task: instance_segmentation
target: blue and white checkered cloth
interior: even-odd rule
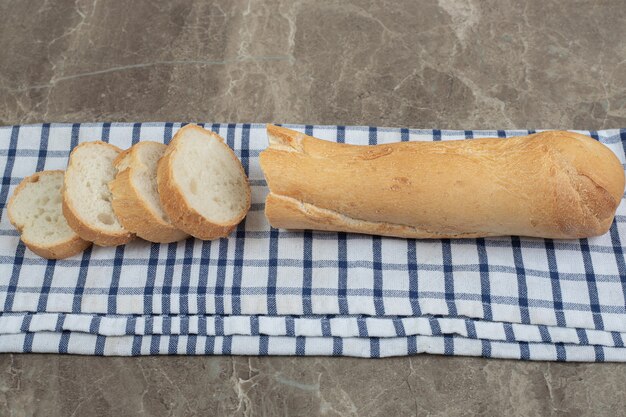
[[[191,239],[177,243],[158,245],[139,240],[114,248],[94,247],[72,258],[53,262],[41,258],[26,249],[6,217],[6,201],[22,178],[42,169],[64,169],[71,149],[81,141],[104,140],[125,148],[140,140],[169,141],[180,125],[171,123],[103,124],[46,124],[0,128],[1,215],[0,232],[0,346],[1,352],[52,352],[97,355],[196,354],[319,355],[381,357],[424,353],[538,360],[579,361],[626,361],[626,264],[622,242],[626,242],[626,204],[621,204],[610,232],[603,236],[571,242],[513,237],[459,240],[415,240],[340,233],[282,231],[270,228],[262,213],[267,187],[257,159],[268,142],[263,124],[208,124],[204,126],[222,135],[242,160],[252,187],[252,207],[246,219],[230,237],[210,242]],[[359,144],[522,135],[529,131],[444,131],[332,126],[291,126],[324,139]],[[584,132],[607,144],[624,163],[626,130]]]

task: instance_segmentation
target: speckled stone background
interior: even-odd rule
[[[308,0],[232,1],[0,0],[0,124],[47,122],[144,121],[279,122],[319,124],[351,124],[431,128],[569,128],[592,129],[626,127],[626,8],[623,0],[490,0],[444,0],[330,1]],[[0,354],[0,415],[31,416],[240,415],[330,416],[477,415],[621,415],[626,408],[626,365],[540,363],[426,356],[376,360],[338,358],[172,357],[112,358]]]

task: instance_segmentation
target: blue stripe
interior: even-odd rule
[[[411,337],[407,337],[407,354],[410,355],[416,355],[418,351],[417,346],[417,337],[415,336],[409,336]]]
[[[268,354],[269,337],[266,335],[261,335],[259,338],[259,355],[263,356],[267,356]]]
[[[149,315],[153,313],[153,302],[158,264],[159,257],[160,245],[156,243],[152,243],[150,250],[150,255],[148,261],[146,284],[144,288],[144,314]]]
[[[454,338],[450,335],[444,335],[444,355],[449,356],[454,355]]]
[[[332,333],[332,331],[329,317],[327,316],[322,316],[320,320],[321,320],[321,328],[322,336],[325,337],[330,337]]]
[[[313,270],[312,266],[313,252],[313,236],[311,230],[306,230],[303,234],[303,279],[302,292],[303,314],[308,315],[313,314],[312,300],[311,297],[313,285],[313,280],[312,275]]]
[[[529,346],[528,342],[521,342],[519,343],[520,353],[520,359],[523,360],[530,360],[530,353]]]
[[[217,266],[217,278],[215,286],[215,312],[218,314],[225,314],[224,297],[224,291],[226,276],[226,270],[227,262],[226,262],[228,247],[228,238],[221,238],[219,241],[219,252]]]
[[[285,319],[285,327],[286,331],[284,335],[292,337],[295,336],[295,326],[294,317],[292,316],[286,316]]]
[[[136,325],[137,321],[137,317],[133,316],[128,318],[127,321],[125,330],[125,334],[127,335],[131,335],[135,334]]]
[[[393,326],[394,324],[394,329],[396,333],[396,335],[402,337],[406,336],[406,334],[404,326],[402,320],[398,317],[393,317],[392,320]]]
[[[209,336],[205,338],[205,346],[204,353],[207,354],[212,354],[216,353],[215,350],[215,337],[211,336]]]
[[[183,261],[181,283],[179,294],[180,300],[180,314],[189,315],[189,292],[191,276],[191,264],[193,259],[194,253],[195,239],[189,237],[185,242],[184,260]]]
[[[232,344],[232,336],[226,336],[223,338],[222,353],[225,355],[229,355],[231,354]]]
[[[434,336],[438,336],[442,335],[442,331],[441,330],[440,325],[437,319],[429,315],[428,319],[429,325],[431,329],[431,334]]]
[[[448,309],[448,314],[451,316],[457,316],[457,311],[455,301],[454,283],[453,270],[452,265],[453,265],[451,245],[450,239],[441,239],[444,276],[445,298]]]
[[[311,293],[313,285],[312,279],[313,239],[313,233],[309,230],[305,230],[303,233],[303,271],[302,269],[303,277],[302,294],[303,310],[303,314],[308,315],[313,314],[313,310],[311,297]],[[311,136],[313,135],[313,127],[308,124],[305,128],[305,134]]]
[[[196,353],[197,336],[192,334],[190,334],[187,339],[187,344],[185,353],[188,355],[195,355]]]
[[[250,334],[253,335],[259,335],[259,320],[258,316],[250,316]]]
[[[467,337],[474,339],[478,339],[477,334],[474,321],[475,320],[467,319],[466,318],[465,322],[467,334]]]
[[[110,314],[117,314],[117,297],[123,262],[124,257],[125,245],[121,245],[116,247],[113,269],[111,282],[109,290],[108,306],[107,311]]]
[[[137,335],[133,337],[133,341],[131,350],[131,354],[132,356],[136,356],[140,355],[141,351],[141,348],[143,337],[139,335]]]
[[[507,322],[503,323],[503,324],[505,335],[505,340],[508,342],[514,342],[516,341],[515,336],[512,325],[511,323],[505,323]]]
[[[106,122],[108,123],[103,123],[102,128],[101,141],[108,143],[110,138],[110,133],[111,123]]]
[[[557,325],[560,327],[566,327],[566,322],[563,310],[563,304],[560,285],[559,274],[557,265],[553,239],[545,239],[546,250],[550,274],[552,290],[552,296],[555,312]]]
[[[348,289],[347,282],[348,271],[347,250],[347,236],[345,232],[337,232],[338,256],[337,266],[338,278],[337,294],[340,314],[349,314],[349,305],[347,299],[347,293]]]
[[[161,314],[172,314],[171,305],[174,268],[178,243],[176,242],[172,242],[167,245],[167,255],[165,267],[164,278],[162,289],[161,304]]]
[[[72,313],[80,313],[82,310],[82,298],[85,288],[89,263],[92,251],[92,247],[90,246],[83,252],[81,260],[80,265],[79,273],[76,287],[74,291],[74,296],[72,304]]]
[[[538,328],[542,341],[542,342],[547,343],[551,343],[552,341],[550,334],[548,330],[547,326],[543,325],[539,325]]]
[[[373,337],[371,338],[370,339],[370,356],[373,358],[380,358],[380,341],[378,337]]]
[[[269,247],[268,273],[267,296],[267,310],[268,314],[273,315],[277,314],[276,296],[277,274],[278,243],[279,231],[272,227],[270,232]]]
[[[140,141],[141,133],[141,123],[135,123],[133,126],[132,132],[132,136],[131,141],[133,145],[139,142]]]
[[[10,187],[10,181],[15,161],[15,157],[17,146],[19,134],[19,126],[15,126],[12,128],[11,135],[8,150],[6,163],[3,175],[2,181],[2,185],[0,189],[0,216],[2,213],[2,209],[6,206]]]
[[[441,141],[442,137],[441,132],[441,130],[440,130],[434,129],[436,130],[432,130],[433,141]]]
[[[581,239],[581,252],[587,280],[587,285],[589,294],[590,306],[592,312],[595,329],[600,330],[605,329],[600,310],[600,304],[597,285],[588,243],[588,239],[584,239]]]
[[[416,243],[416,239],[407,239],[407,262],[409,285],[409,299],[413,315],[418,316],[422,315],[419,303],[419,286],[418,271]]]
[[[235,242],[235,248],[232,293],[232,314],[241,314],[241,291],[243,268],[243,264],[245,244],[245,236],[246,222],[247,218],[244,218],[242,222],[237,226]],[[241,162],[247,177],[249,175],[249,152],[248,152],[250,141],[250,124],[245,124],[242,126],[241,141]]]
[[[198,297],[198,314],[203,315],[207,314],[206,301],[206,296],[208,280],[208,273],[209,261],[211,257],[211,241],[203,241],[202,243],[200,261],[199,275],[199,279],[197,291]]]
[[[78,145],[79,141],[80,126],[82,126],[78,123],[73,123],[72,126],[70,140],[70,151],[71,151]]]
[[[163,142],[165,144],[170,144],[168,143],[172,140],[173,134],[173,123],[166,123],[164,127],[164,131]]]
[[[402,142],[406,142],[409,141],[409,129],[405,128],[401,128],[403,129],[400,129],[400,137]]]
[[[305,337],[301,336],[297,336],[299,337],[296,337],[296,350],[295,352],[296,356],[304,356],[306,352],[306,341]]]
[[[38,312],[46,312],[47,303],[54,274],[55,260],[47,260],[47,265],[44,274],[44,278],[42,286],[40,290],[40,294],[37,309]]]
[[[492,352],[491,341],[484,339],[486,340],[481,340],[481,356],[485,358],[491,358],[492,356]]]
[[[530,317],[528,308],[529,304],[526,277],[526,273],[523,260],[520,241],[520,238],[516,236],[511,236],[511,245],[514,259],[515,269],[517,274],[518,294],[518,301],[520,309],[521,323],[528,324],[530,323]]]
[[[556,357],[557,361],[563,362],[567,360],[566,348],[565,347],[563,343],[556,343],[555,345],[556,353]]]
[[[377,128],[375,127],[369,127],[368,142],[369,145],[376,145],[378,141],[377,136]]]
[[[365,318],[362,316],[358,316],[357,319],[357,324],[359,335],[359,337],[369,337],[368,330]]]
[[[50,123],[46,123],[42,125],[40,144],[37,162],[36,168],[36,172],[42,171],[44,168],[47,155],[48,142],[50,129]]]
[[[598,362],[604,362],[605,360],[604,347],[599,345],[594,345],[595,361]]]
[[[372,236],[373,260],[373,272],[374,276],[373,285],[373,299],[376,315],[380,316],[385,315],[383,292],[382,255],[382,244],[380,236]]]
[[[343,339],[339,337],[333,337],[333,347],[332,356],[342,356],[343,354]]]
[[[19,280],[20,273],[24,258],[26,247],[20,239],[17,246],[15,255],[13,259],[13,266],[10,281],[9,279],[9,284],[6,290],[6,295],[4,307],[3,311],[8,312],[13,310],[13,304]]]
[[[160,335],[158,334],[153,334],[151,338],[150,339],[150,353],[151,355],[155,355],[159,353],[160,349],[159,350],[160,342]]]
[[[169,337],[168,350],[168,355],[174,355],[178,353],[178,344],[179,336],[177,335],[172,335]]]
[[[98,356],[104,355],[104,351],[106,339],[106,337],[100,334],[101,317],[95,315],[90,325],[90,334],[97,334],[96,343],[94,349],[94,354]]]
[[[481,294],[483,310],[483,319],[490,321],[494,320],[493,319],[491,303],[491,295],[489,271],[489,266],[487,253],[485,245],[485,238],[478,238],[476,241],[478,255],[481,287]]]
[[[336,141],[339,143],[345,143],[345,126],[337,126],[336,131],[337,135],[336,137]]]
[[[57,321],[54,327],[54,331],[61,334],[61,337],[59,339],[59,345],[58,347],[59,353],[67,353],[67,345],[69,337],[69,332],[63,331],[63,323],[65,323],[65,314],[59,314],[57,317]]]
[[[201,335],[206,336],[207,334],[207,316],[200,316],[198,319],[198,334]]]

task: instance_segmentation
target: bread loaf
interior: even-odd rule
[[[21,239],[28,248],[38,255],[50,259],[60,259],[72,256],[82,251],[92,244],[82,239],[71,229],[62,213],[61,192],[64,175],[62,170],[38,172],[24,179],[15,190],[8,204],[8,218],[21,234]]]
[[[162,243],[174,242],[187,238],[188,234],[178,229],[171,224],[161,205],[157,189],[157,165],[167,148],[165,144],[149,141],[144,141],[136,144],[117,156],[113,163],[118,172],[115,179],[108,184],[112,194],[112,206],[114,211],[124,228],[151,242]]]
[[[209,240],[227,236],[247,214],[250,206],[250,187],[241,163],[230,148],[219,135],[195,125],[187,125],[178,131],[169,145],[163,157],[159,160],[157,174],[158,191],[163,208],[174,226],[199,239]]]
[[[359,146],[323,141],[286,128],[268,125],[269,147],[260,154],[260,161],[270,190],[264,212],[273,227],[289,229],[313,229],[362,233],[414,238],[470,238],[491,236],[514,235],[561,239],[580,238],[604,234],[608,231],[624,192],[624,171],[620,162],[610,149],[590,137],[566,131],[547,131],[527,136],[504,139],[490,138],[437,142],[403,142],[370,146]]]

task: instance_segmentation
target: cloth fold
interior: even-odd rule
[[[82,141],[105,140],[124,149],[141,140],[169,142],[180,123],[90,123],[10,126],[0,128],[1,209],[0,234],[0,352],[53,352],[100,355],[203,354],[324,355],[376,357],[429,353],[538,360],[583,361],[626,361],[626,264],[622,242],[626,237],[626,204],[621,204],[609,233],[599,237],[570,241],[509,237],[477,239],[413,240],[341,233],[283,231],[270,228],[262,212],[267,189],[257,156],[268,143],[263,124],[204,124],[221,135],[241,159],[252,186],[252,207],[247,217],[229,237],[211,242],[192,239],[160,246],[139,240],[114,248],[94,247],[70,259],[55,261],[44,260],[26,249],[6,217],[6,201],[22,178],[42,169],[64,169],[71,149]],[[336,126],[288,126],[323,139],[358,144],[461,139],[526,135],[529,131],[448,131]],[[625,128],[594,132],[582,131],[608,145],[624,164]]]

